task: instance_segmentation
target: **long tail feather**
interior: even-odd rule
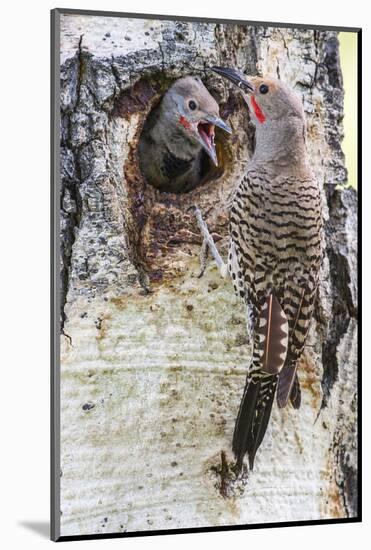
[[[261,307],[260,316],[256,324],[254,335],[254,345],[253,358],[236,422],[233,440],[233,450],[237,463],[237,469],[241,471],[244,455],[248,454],[250,468],[252,471],[256,453],[264,437],[269,420],[278,380],[278,376],[286,361],[288,342],[288,320],[277,298],[272,294],[267,296]]]
[[[248,448],[249,466],[252,471],[253,469],[254,461],[256,453],[261,444],[266,432],[270,417],[275,393],[276,384],[273,385],[267,399],[264,404],[260,409],[258,413],[255,421],[251,439],[252,444],[251,449],[249,446]]]
[[[278,388],[277,393],[277,403],[279,408],[282,408],[286,406],[291,396],[295,397],[296,393],[300,393],[300,387],[299,382],[297,376],[297,367],[290,365],[285,365],[279,374]]]
[[[301,395],[300,384],[297,375],[297,361],[300,356],[306,335],[300,333],[302,338],[301,345],[296,341],[296,352],[293,358],[292,353],[287,362],[279,374],[279,378],[277,394],[277,403],[279,408],[285,407],[290,399],[294,408],[299,409],[301,402]],[[309,316],[307,319],[303,316],[301,309],[304,301],[305,293],[305,288],[302,288],[300,294],[300,300],[297,306],[297,312],[291,328],[291,336],[296,338],[295,333],[299,320],[302,322],[306,320],[307,324],[306,331],[308,330],[309,322]]]
[[[286,359],[288,346],[288,320],[277,298],[273,295],[269,295],[262,307],[261,314],[256,330],[257,341],[256,342],[256,350],[260,356],[261,363],[260,367],[263,372],[273,375],[279,373],[283,367]]]
[[[249,460],[249,468],[253,470],[255,455],[264,437],[270,417],[273,402],[277,383],[277,376],[272,376],[256,382],[248,378],[236,422],[233,439],[233,452],[235,454],[238,472],[241,470],[244,456],[247,451]]]
[[[234,431],[232,449],[237,461],[237,469],[241,471],[243,459],[248,447],[248,442],[252,427],[254,415],[260,387],[260,382],[255,383],[251,381],[247,381],[236,422]]]

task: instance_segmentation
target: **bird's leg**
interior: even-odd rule
[[[208,229],[207,225],[202,216],[201,212],[197,206],[194,210],[197,221],[197,223],[203,238],[203,241],[200,254],[200,260],[201,268],[199,276],[200,278],[202,276],[205,270],[206,266],[206,262],[209,249],[216,263],[220,273],[223,278],[226,278],[228,275],[228,268],[221,257],[217,249],[213,239]]]

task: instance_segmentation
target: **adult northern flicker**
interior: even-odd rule
[[[153,111],[146,122],[141,136],[139,148],[140,162],[141,169],[149,183],[164,191],[177,193],[192,190],[202,179],[205,164],[205,152],[216,166],[217,158],[214,141],[215,125],[227,132],[231,132],[229,126],[220,118],[218,104],[198,77],[187,76],[176,81],[165,94],[158,108]]]
[[[300,98],[286,85],[277,79],[255,77],[249,78],[234,69],[215,67],[214,71],[230,80],[239,87],[251,113],[251,118],[256,127],[256,142],[255,151],[246,171],[236,190],[230,213],[230,237],[228,267],[236,292],[245,302],[248,315],[248,326],[252,337],[253,355],[234,431],[233,448],[239,471],[246,453],[252,470],[255,456],[267,429],[275,394],[279,407],[283,407],[290,401],[294,408],[300,408],[301,394],[297,373],[297,366],[304,347],[313,310],[322,256],[322,222],[320,190],[312,173],[306,149],[305,124],[304,112]],[[204,233],[209,243],[211,238]],[[220,257],[216,259],[220,265]]]

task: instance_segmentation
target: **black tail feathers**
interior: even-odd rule
[[[237,471],[241,470],[245,454],[248,453],[249,464],[250,470],[253,470],[254,461],[256,453],[264,437],[269,420],[276,390],[277,382],[277,376],[264,376],[259,381],[247,380],[235,427],[233,439],[233,451],[236,458]]]
[[[301,394],[300,385],[297,374],[297,365],[289,363],[283,367],[279,374],[277,394],[277,403],[279,408],[284,408],[287,404],[289,400],[291,403],[295,409],[300,408],[301,400]]]

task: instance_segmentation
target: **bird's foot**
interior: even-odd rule
[[[203,238],[203,242],[201,247],[200,256],[200,272],[198,276],[199,278],[202,277],[206,268],[206,263],[209,251],[210,251],[216,263],[222,278],[226,278],[228,275],[228,268],[221,257],[217,249],[214,241],[212,236],[209,231],[207,225],[202,216],[201,212],[198,207],[194,207],[194,211],[199,229]]]

